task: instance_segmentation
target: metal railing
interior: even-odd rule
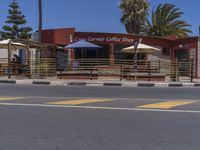
[[[13,76],[21,77],[34,78],[41,78],[56,77],[56,63],[55,59],[49,58],[31,59],[23,59],[19,62],[12,62],[9,64],[7,58],[1,58],[0,61],[0,75],[3,76],[8,76],[8,78],[12,77]]]
[[[116,60],[103,59],[77,59],[68,61],[66,67],[61,70],[57,71],[56,60],[53,58],[42,58],[38,59],[30,59],[22,60],[20,64],[12,63],[8,64],[8,59],[0,59],[0,76],[21,76],[29,78],[47,78],[52,77],[50,78],[71,79],[104,79],[109,80],[107,79],[124,80],[122,79],[131,80],[143,80],[150,81],[154,80],[165,81],[180,81],[184,79],[193,82],[194,72],[194,66],[193,61],[182,60],[178,62],[179,61],[171,61],[167,62],[161,61],[156,61],[138,60],[136,64],[133,60],[115,59]]]
[[[75,78],[99,79],[115,79],[120,80],[124,79],[131,80],[149,80],[147,81],[156,80],[157,80],[180,81],[184,76],[184,79],[192,81],[193,77],[193,71],[191,66],[191,62],[185,61],[187,60],[181,60],[183,61],[177,63],[176,61],[163,62],[159,60],[157,61],[153,61],[141,60],[137,61],[137,65],[131,60],[119,60],[97,59],[79,59],[81,60],[75,59],[77,60],[71,60],[66,68],[63,72],[58,74],[59,79],[60,78],[64,78],[68,79]]]
[[[193,82],[194,74],[195,74],[194,69],[194,61],[192,60],[189,61],[185,60],[178,60],[180,61],[175,60],[177,61],[172,61],[171,64],[171,68],[170,66],[171,70],[170,75],[172,81],[191,80],[189,81]]]

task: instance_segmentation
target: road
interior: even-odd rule
[[[92,150],[158,150],[194,150],[199,149],[200,129],[200,88],[144,88],[122,87],[84,87],[40,86],[8,85],[0,84],[0,150],[21,150],[25,149],[30,150]]]

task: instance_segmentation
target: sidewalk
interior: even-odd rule
[[[117,80],[65,80],[52,78],[48,79],[32,79],[14,78],[9,79],[6,77],[0,77],[0,84],[10,84],[29,85],[42,85],[61,86],[113,86],[132,87],[200,87],[200,79],[194,79],[193,83],[188,82],[190,81],[184,82],[162,82],[144,81],[136,81],[138,82],[133,81],[121,80],[123,81]]]

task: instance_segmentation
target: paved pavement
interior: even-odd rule
[[[170,82],[144,81],[136,81],[138,82],[133,81],[121,80],[123,81],[117,80],[65,80],[52,78],[48,79],[19,79],[15,78],[9,79],[6,77],[1,77],[0,79],[0,83],[11,84],[20,84],[29,85],[33,84],[42,85],[63,86],[114,86],[133,87],[200,87],[200,79],[194,79],[192,83],[188,81],[182,82]]]

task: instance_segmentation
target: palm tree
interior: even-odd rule
[[[160,4],[155,11],[152,11],[151,23],[150,21],[147,21],[146,26],[144,29],[144,31],[147,35],[154,36],[159,36],[172,35],[176,35],[179,37],[185,37],[189,35],[187,34],[193,32],[187,28],[190,27],[190,24],[180,19],[180,18],[184,13],[177,8],[172,4],[167,3],[165,4]]]
[[[127,32],[131,34],[139,34],[141,30],[141,27],[144,25],[145,21],[147,18],[149,8],[149,4],[147,0],[121,0],[119,7],[121,10],[122,15],[121,20],[122,24],[124,24]]]
[[[42,0],[38,0],[38,4],[39,18],[38,28],[39,36],[39,42],[43,41],[42,40]]]

